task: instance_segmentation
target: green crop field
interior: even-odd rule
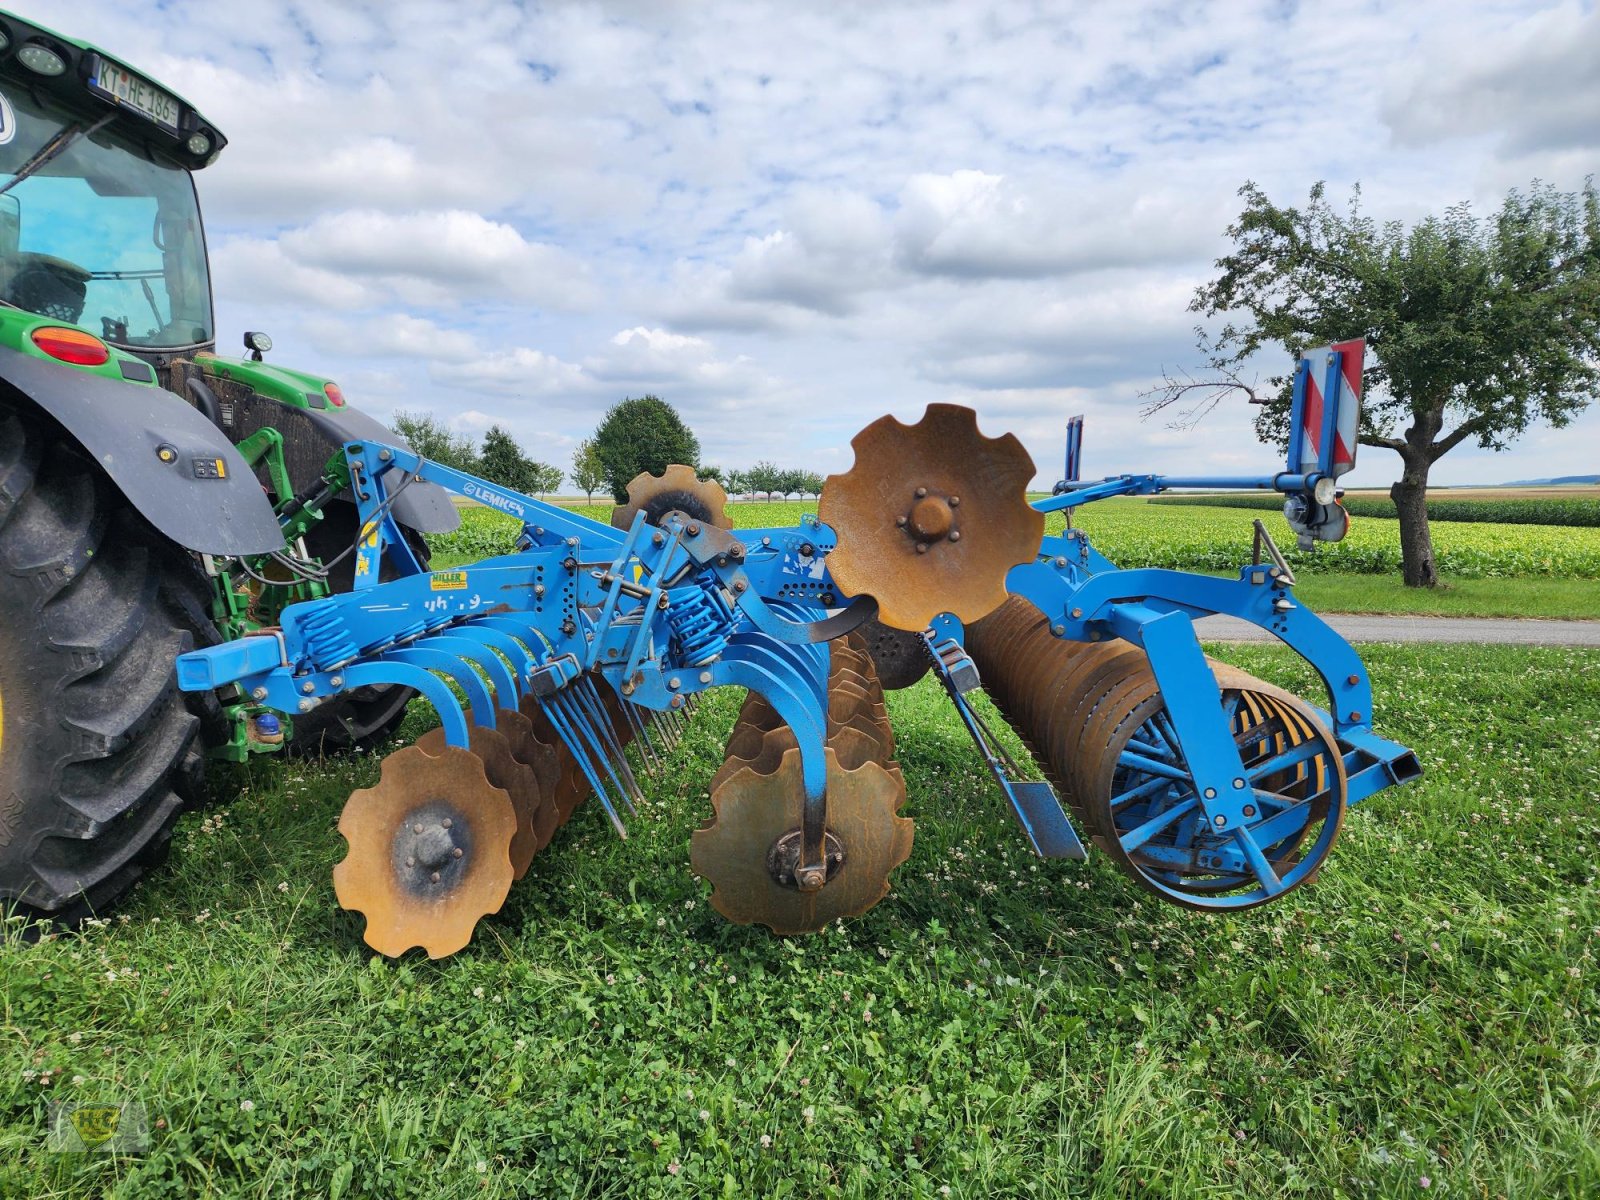
[[[1346,541],[1301,554],[1280,513],[1120,498],[1079,509],[1078,524],[1089,533],[1094,545],[1119,565],[1167,567],[1232,574],[1251,554],[1253,519],[1262,517],[1303,580],[1298,593],[1318,611],[1437,613],[1451,615],[1600,619],[1600,528],[1440,522],[1432,528],[1445,586],[1437,589],[1405,589],[1399,581],[1398,521],[1357,517]],[[451,566],[510,549],[518,526],[511,518],[485,508],[467,508],[461,531],[432,539],[439,566]],[[790,525],[817,508],[814,502],[732,503],[728,509],[738,528]],[[572,510],[608,521],[610,505],[574,505]],[[1059,534],[1064,522],[1058,515],[1049,519],[1048,530]]]
[[[581,809],[465,952],[444,961],[374,959],[360,943],[360,918],[336,910],[328,872],[344,848],[332,826],[348,791],[376,780],[375,761],[256,762],[219,810],[183,818],[168,863],[115,919],[35,945],[0,939],[0,1194],[9,1197],[814,1197],[1591,1197],[1600,1193],[1600,906],[1594,851],[1600,832],[1600,653],[1475,647],[1369,647],[1379,729],[1418,748],[1428,778],[1357,808],[1319,881],[1255,914],[1211,918],[1155,903],[1098,855],[1086,865],[1033,859],[932,681],[890,697],[917,842],[889,897],[866,917],[802,940],[724,924],[687,868],[688,849],[738,696],[711,696],[624,844],[593,805]],[[47,1153],[41,1132],[49,1100],[142,1100],[155,1127],[148,1155],[120,1160]],[[1305,689],[1310,675],[1276,648],[1234,648],[1221,653],[1280,684]]]
[[[1600,526],[1600,497],[1557,494],[1540,497],[1467,494],[1453,493],[1448,498],[1429,495],[1428,512],[1431,523],[1469,522],[1514,525],[1548,525],[1582,527]],[[1268,512],[1281,512],[1282,496],[1237,493],[1218,495],[1174,495],[1149,499],[1152,504],[1250,509]],[[1388,497],[1354,493],[1345,496],[1341,502],[1353,518],[1395,519],[1396,507]]]
[[[1089,533],[1094,545],[1118,564],[1226,571],[1249,559],[1254,518],[1262,517],[1296,569],[1332,573],[1391,574],[1399,572],[1398,521],[1372,517],[1354,520],[1349,535],[1341,542],[1300,552],[1281,514],[1200,505],[1156,504],[1132,498],[1098,502],[1079,510],[1076,523]],[[1432,531],[1441,574],[1462,579],[1543,577],[1600,579],[1600,528],[1441,522]],[[518,526],[514,519],[486,508],[465,509],[463,530],[431,539],[436,551],[456,557],[509,551]],[[728,506],[737,528],[791,525],[804,513],[817,511],[814,502],[739,502]],[[610,508],[575,506],[571,510],[608,520]],[[1064,522],[1057,514],[1048,520],[1047,532],[1060,533]]]

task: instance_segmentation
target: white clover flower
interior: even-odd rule
[[[255,1105],[252,1100],[246,1099],[241,1101],[239,1105],[240,1111],[248,1113],[254,1111]]]

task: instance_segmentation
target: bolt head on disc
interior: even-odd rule
[[[436,757],[413,745],[386,757],[378,786],[353,792],[341,815],[338,828],[349,844],[349,854],[333,870],[335,888],[340,906],[366,915],[365,942],[379,953],[393,957],[419,946],[436,959],[464,948],[480,918],[501,909],[513,877],[509,848],[518,821],[509,796],[489,783],[480,759],[470,751],[448,746]]]
[[[957,405],[933,404],[916,425],[906,425],[888,415],[870,424],[851,441],[856,459],[850,471],[827,478],[819,504],[819,519],[833,528],[839,543],[826,562],[833,580],[846,596],[871,595],[879,604],[878,621],[896,629],[920,633],[943,611],[967,622],[977,621],[1006,599],[1005,578],[1012,566],[1034,561],[1041,543],[1045,519],[1027,503],[1026,489],[1036,470],[1030,457],[1014,434],[990,439],[979,432],[973,410]]]

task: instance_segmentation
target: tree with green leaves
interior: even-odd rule
[[[1179,419],[1191,425],[1231,389],[1253,391],[1238,378],[1248,359],[1271,344],[1294,356],[1304,349],[1364,335],[1368,342],[1359,444],[1397,452],[1403,471],[1390,490],[1400,521],[1404,582],[1415,587],[1438,583],[1426,508],[1426,492],[1431,466],[1462,442],[1502,450],[1537,421],[1563,428],[1591,402],[1600,386],[1600,201],[1592,177],[1578,193],[1564,193],[1540,183],[1509,193],[1495,215],[1483,220],[1462,203],[1408,227],[1397,221],[1379,224],[1360,212],[1358,188],[1342,213],[1327,201],[1320,182],[1304,208],[1279,208],[1252,182],[1241,188],[1245,209],[1227,232],[1233,251],[1215,262],[1220,274],[1197,290],[1190,310],[1226,322],[1199,342],[1219,380],[1168,382],[1147,412],[1198,399]],[[1261,437],[1286,446],[1292,375],[1274,377],[1256,420]]]
[[[732,496],[736,498],[748,490],[748,482],[746,473],[736,469],[730,469],[724,472],[723,483],[726,491]]]
[[[628,485],[641,471],[659,475],[673,463],[698,467],[699,441],[671,405],[655,396],[647,395],[637,398],[626,398],[607,412],[594,435],[595,448],[604,470],[606,483],[618,503],[626,502]]]
[[[781,483],[781,472],[775,464],[764,459],[754,464],[746,473],[746,480],[752,491],[752,499],[755,492],[766,492],[769,503],[773,498],[773,494]]]
[[[599,458],[593,438],[580,440],[574,452],[571,478],[574,486],[585,492],[588,502],[592,505],[594,492],[604,485],[606,477],[604,467]]]
[[[517,491],[532,494],[535,489],[535,464],[526,456],[513,436],[500,425],[492,425],[484,436],[477,473],[489,481]]]
[[[530,490],[532,494],[547,497],[558,489],[565,478],[565,473],[555,466],[530,460],[529,467]]]
[[[808,470],[801,470],[799,474],[799,490],[801,494],[819,497],[824,484],[824,476],[819,472]]]
[[[468,436],[452,431],[431,412],[414,413],[399,411],[394,414],[392,425],[413,451],[424,458],[448,467],[475,474],[479,473],[479,460],[477,450]]]
[[[808,475],[806,471],[796,468],[785,468],[779,472],[779,489],[786,499],[789,495],[801,495],[805,494]]]

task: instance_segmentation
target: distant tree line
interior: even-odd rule
[[[768,500],[793,496],[819,496],[825,479],[820,472],[797,468],[781,468],[769,461],[762,460],[745,470],[730,470],[722,478],[723,486],[734,496],[747,495],[753,500],[758,494],[765,494]]]

